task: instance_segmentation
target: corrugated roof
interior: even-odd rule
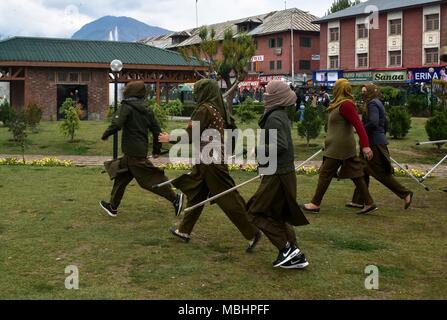
[[[248,34],[257,36],[261,35],[282,32],[290,30],[292,15],[293,17],[293,26],[294,30],[304,31],[319,32],[319,26],[312,23],[317,17],[301,10],[297,9],[289,9],[287,10],[270,12],[265,14],[258,15],[220,23],[214,24],[207,26],[210,29],[214,29],[216,33],[216,40],[220,41],[224,39],[225,30],[231,28],[236,36],[238,33],[237,25],[248,21],[263,23]],[[170,48],[189,46],[198,44],[202,41],[199,35],[200,28],[194,28],[184,31],[191,34],[191,37],[179,44],[168,46]],[[151,37],[143,40],[144,43],[157,45],[157,43],[164,44],[165,42],[156,39],[156,37]],[[170,33],[169,35],[165,35],[164,37],[169,37],[176,33]]]
[[[315,20],[314,23],[321,23],[333,20],[336,20],[354,16],[359,16],[371,13],[371,8],[368,6],[375,6],[381,11],[388,11],[405,8],[406,7],[421,6],[428,5],[432,5],[437,3],[446,2],[445,0],[370,0],[351,7],[326,16],[322,18]]]
[[[319,26],[312,23],[317,17],[301,10],[295,8],[276,12],[267,18],[264,23],[249,33],[251,35],[258,35],[275,33],[287,31],[291,29],[291,24],[293,25],[293,29],[298,31],[302,31],[319,32],[320,30]]]
[[[82,63],[86,63],[109,64],[112,60],[117,59],[121,60],[124,64],[137,65],[154,65],[177,66],[197,66],[201,65],[199,61],[193,59],[189,62],[184,59],[179,53],[154,47],[139,43],[125,42],[76,40],[48,38],[15,37],[0,42],[0,61],[49,62]]]

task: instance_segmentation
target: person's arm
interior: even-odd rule
[[[344,119],[350,123],[356,130],[360,140],[360,144],[362,148],[369,148],[369,140],[365,129],[364,126],[361,121],[356,108],[354,104],[350,102],[345,102],[340,108],[340,113]]]
[[[274,116],[270,116],[266,123],[265,128],[267,132],[265,133],[268,134],[270,130],[276,130],[277,133],[276,140],[273,141],[269,141],[268,145],[265,146],[265,149],[269,155],[270,146],[276,145],[278,157],[281,153],[287,152],[288,146],[288,141],[285,130],[284,131],[284,126],[289,124],[284,124],[281,120]]]
[[[126,122],[129,115],[130,111],[126,105],[122,104],[118,112],[118,113],[113,116],[112,123],[104,133],[102,137],[102,140],[106,140],[111,136],[119,132],[124,126]]]
[[[153,149],[152,154],[154,157],[158,157],[161,153],[162,145],[159,141],[159,135],[160,135],[162,131],[160,127],[159,123],[155,116],[154,112],[150,109],[149,110],[149,130],[151,131],[153,138]]]

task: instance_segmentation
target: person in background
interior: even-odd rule
[[[388,147],[388,141],[386,135],[388,127],[385,108],[380,99],[381,95],[378,86],[371,84],[366,86],[362,89],[365,108],[365,116],[363,120],[373,154],[372,160],[367,162],[367,168],[365,178],[366,183],[369,187],[370,175],[389,189],[405,202],[405,209],[409,209],[413,200],[413,192],[401,185],[393,176],[394,169],[391,163]],[[352,202],[347,204],[348,207],[355,208],[363,208],[365,202],[359,189],[355,189]]]
[[[145,99],[147,92],[143,81],[135,81],[128,84],[124,91],[124,98],[118,112],[114,117],[112,123],[102,136],[102,140],[105,141],[111,136],[122,130],[122,149],[124,156],[120,160],[119,166],[122,172],[115,179],[110,202],[101,201],[100,205],[106,212],[109,216],[116,217],[118,214],[118,210],[127,187],[131,182],[135,178],[141,187],[162,197],[170,201],[173,205],[177,216],[181,213],[183,206],[183,194],[175,194],[171,186],[167,186],[157,189],[152,188],[154,185],[168,181],[163,171],[157,168],[147,159],[148,151],[149,131],[151,131],[154,138],[153,145],[153,158],[159,158],[161,151],[161,145],[158,141],[158,136],[161,130],[152,110],[148,108]]]
[[[325,142],[324,159],[320,172],[319,180],[317,189],[311,203],[302,206],[303,210],[315,213],[319,213],[322,200],[333,178],[338,177],[340,179],[351,179],[358,189],[365,204],[364,208],[357,214],[368,214],[378,210],[369,192],[365,179],[364,161],[357,157],[356,142],[354,134],[354,127],[359,135],[363,156],[369,161],[373,158],[373,153],[369,145],[368,137],[359,116],[352,94],[352,87],[347,79],[339,79],[336,83],[334,89],[334,97],[328,109],[329,114],[328,125],[328,130]]]

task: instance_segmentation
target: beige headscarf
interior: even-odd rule
[[[354,98],[352,94],[352,88],[348,80],[343,78],[340,79],[336,81],[334,88],[334,97],[328,109],[328,112],[332,112],[334,110],[338,109],[343,103],[347,101],[352,101],[354,104]]]
[[[276,107],[289,107],[295,104],[297,100],[296,94],[290,88],[287,84],[281,81],[275,80],[269,83],[266,87],[266,91],[264,95],[265,105],[265,114],[271,110]]]

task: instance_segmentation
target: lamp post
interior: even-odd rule
[[[110,65],[110,67],[114,76],[114,106],[113,111],[114,115],[117,111],[118,107],[118,77],[123,68],[123,63],[119,60],[113,60]],[[115,133],[113,137],[113,159],[116,160],[118,159],[118,133]]]
[[[430,68],[429,69],[429,73],[431,78],[430,81],[431,86],[430,87],[430,103],[431,115],[433,115],[433,104],[434,100],[433,89],[433,82],[435,71],[436,70],[432,67]]]

